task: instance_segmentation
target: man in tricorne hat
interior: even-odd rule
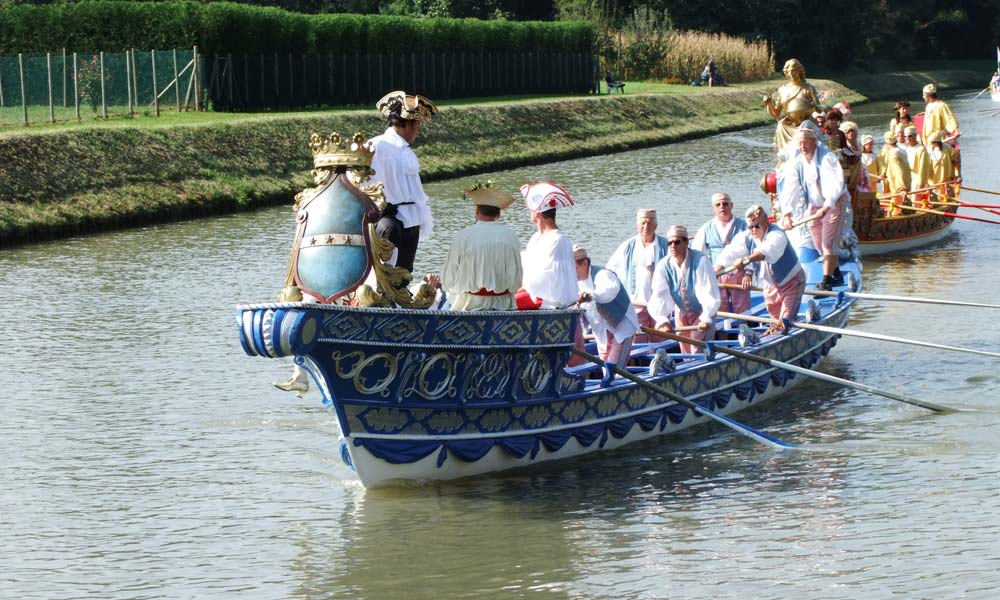
[[[926,188],[930,180],[931,170],[930,158],[924,146],[917,141],[917,131],[915,126],[907,126],[904,131],[906,142],[905,150],[910,171],[910,175],[911,183],[910,190],[913,191]]]
[[[574,305],[578,298],[577,282],[571,241],[556,225],[556,209],[573,206],[573,200],[562,187],[543,181],[524,185],[520,189],[537,231],[530,239],[523,256],[524,273],[523,278],[524,294],[519,294],[518,308],[562,309]]]
[[[516,232],[499,222],[501,210],[508,208],[514,201],[513,197],[499,190],[488,188],[466,190],[466,196],[475,206],[475,223],[456,233],[453,237],[443,271],[443,285],[452,301],[451,310],[515,310],[514,295],[522,285],[522,267],[519,242]]]
[[[906,193],[910,190],[911,184],[910,172],[905,153],[898,150],[896,137],[891,132],[885,132],[884,137],[885,142],[881,177],[886,181],[887,193],[891,195],[889,205],[888,216],[897,216],[901,214],[901,207],[906,201]]]
[[[779,204],[781,215],[780,226],[787,231],[793,229],[793,215],[801,214],[804,207],[806,217],[817,217],[808,224],[813,244],[823,260],[823,281],[816,285],[818,289],[830,290],[834,285],[842,285],[844,281],[839,268],[838,246],[841,238],[840,226],[841,208],[839,203],[849,201],[844,179],[844,174],[836,154],[817,144],[815,133],[811,129],[801,128],[795,137],[800,152],[784,164],[779,175]]]
[[[942,132],[943,143],[953,143],[960,135],[958,122],[951,109],[944,101],[938,100],[936,84],[931,83],[924,86],[923,91],[923,98],[926,103],[921,138],[926,140],[932,132],[938,131]]]
[[[691,243],[691,248],[708,255],[714,265],[724,248],[739,234],[746,231],[747,223],[744,219],[733,215],[733,201],[729,194],[720,192],[713,195],[711,201],[715,217],[700,227]],[[719,284],[727,284],[740,285],[739,289],[721,287],[720,291],[723,310],[738,313],[748,310],[750,306],[750,284],[752,284],[753,269],[738,269],[718,277]]]
[[[658,262],[654,270],[651,295],[648,307],[650,315],[655,319],[657,329],[670,332],[676,327],[697,326],[696,330],[683,334],[689,337],[701,340],[712,339],[714,335],[716,314],[722,304],[715,272],[708,256],[688,247],[689,239],[685,226],[675,225],[669,228],[665,236],[669,247],[668,255]],[[685,353],[693,353],[699,351],[692,344],[680,343],[680,350]],[[670,322],[672,316],[674,322],[673,327]]]
[[[716,261],[716,266],[719,270],[728,265],[737,270],[751,268],[758,262],[761,266],[759,273],[763,286],[763,294],[769,315],[774,319],[797,319],[806,283],[805,273],[785,232],[777,225],[769,223],[766,211],[760,205],[753,205],[745,212],[748,229],[737,237],[720,255]],[[768,329],[766,335],[781,330],[781,325],[774,324]]]
[[[655,324],[647,309],[648,300],[650,295],[653,271],[657,262],[668,254],[667,238],[656,234],[657,224],[657,212],[650,208],[639,208],[636,214],[636,223],[637,235],[621,243],[608,261],[606,267],[615,273],[623,283],[636,311],[641,325],[652,328]]]
[[[585,311],[584,316],[590,327],[598,347],[598,352],[602,360],[620,365],[628,361],[634,336],[640,329],[639,321],[628,295],[616,274],[608,269],[592,264],[586,249],[576,244],[573,249],[580,299],[580,305]]]
[[[404,268],[412,272],[418,243],[421,237],[429,238],[433,231],[433,220],[419,174],[419,162],[411,147],[420,132],[422,122],[431,118],[438,111],[432,102],[422,96],[409,95],[402,91],[393,91],[378,101],[376,106],[387,121],[387,127],[384,133],[371,139],[368,146],[374,151],[371,166],[375,172],[371,184],[382,183],[387,204],[381,213],[377,228],[378,235],[394,244],[396,248],[395,266]]]

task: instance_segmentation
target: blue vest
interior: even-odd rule
[[[776,285],[780,285],[790,275],[794,272],[799,265],[798,256],[795,250],[790,242],[787,242],[782,256],[774,263],[768,265]],[[746,235],[746,248],[749,255],[756,251],[759,244],[757,240],[750,235]],[[769,234],[774,231],[787,235],[780,227],[773,223],[768,226],[765,235]]]
[[[634,237],[627,242],[625,250],[625,287],[630,295],[635,295],[636,283],[634,257],[635,246],[638,238]],[[657,245],[654,260],[654,267],[663,258],[667,256],[668,250],[668,246],[666,238],[656,234],[653,242]]]
[[[733,221],[729,234],[724,240],[719,230],[715,219],[709,222],[705,230],[705,243],[713,263],[725,246],[732,240],[735,235],[747,230],[747,223],[744,218],[735,217]]]
[[[702,312],[702,307],[695,294],[695,276],[699,265],[702,260],[709,260],[707,256],[701,252],[689,249],[688,254],[689,267],[684,285],[688,293],[682,293],[681,284],[678,273],[668,265],[669,257],[662,259],[658,265],[662,265],[669,285],[669,290],[675,304],[680,308],[682,313],[693,314]]]
[[[617,328],[625,318],[627,311],[632,310],[630,298],[617,276],[613,271],[608,270],[607,273],[619,281],[619,290],[615,297],[609,302],[605,303],[595,302],[596,309],[600,315],[614,327]],[[597,273],[605,269],[601,266],[596,265],[592,265],[590,272],[591,283],[593,284]]]

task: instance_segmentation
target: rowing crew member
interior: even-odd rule
[[[711,197],[715,218],[707,222],[699,229],[691,243],[691,248],[707,254],[714,264],[725,247],[739,234],[747,230],[747,222],[742,218],[734,217],[732,199],[729,194],[719,192]],[[742,285],[748,276],[752,283],[752,270],[739,269],[721,276],[718,280],[720,284],[728,283],[741,286],[740,289],[720,288],[722,307],[729,312],[740,313],[747,311],[750,306],[750,288]]]
[[[763,284],[763,293],[769,315],[774,319],[796,319],[800,306],[806,283],[805,273],[800,264],[796,253],[785,232],[777,225],[769,223],[765,210],[760,205],[753,205],[746,210],[747,231],[739,235],[720,254],[716,261],[715,270],[720,271],[727,265],[739,271],[760,262],[760,278]],[[766,335],[781,330],[781,326],[776,324],[767,329]],[[748,279],[741,284],[748,292],[751,286]]]
[[[685,226],[674,225],[667,232],[666,237],[669,249],[668,256],[658,262],[654,271],[648,312],[657,322],[656,328],[668,332],[674,331],[669,319],[673,317],[675,326],[697,326],[696,331],[689,332],[688,337],[698,340],[712,339],[714,335],[714,322],[721,303],[717,279],[710,260],[705,254],[688,248],[689,236]],[[692,344],[680,343],[682,353],[694,353],[698,350]]]
[[[501,212],[515,202],[513,197],[499,190],[488,188],[466,190],[465,195],[475,206],[475,223],[456,233],[453,238],[443,271],[443,283],[452,301],[451,310],[515,310],[514,294],[521,286],[523,274],[520,251],[520,244],[516,233],[509,227],[499,222]]]
[[[621,365],[628,360],[634,336],[640,329],[638,318],[627,293],[616,274],[610,270],[598,265],[593,266],[585,248],[575,245],[574,250],[575,266],[580,294],[580,305],[594,335],[600,357],[604,361]]]
[[[639,325],[652,328],[655,324],[647,309],[648,300],[650,296],[653,272],[657,263],[668,254],[668,246],[666,238],[656,234],[657,224],[657,214],[654,209],[642,208],[636,212],[636,223],[637,235],[621,243],[608,261],[606,268],[614,272],[623,283],[637,314]]]

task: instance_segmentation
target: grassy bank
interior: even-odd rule
[[[311,132],[380,133],[383,125],[373,109],[323,112],[164,125],[79,127],[0,135],[0,245],[290,202],[295,193],[310,184],[311,158],[307,144]],[[600,154],[656,145],[769,123],[760,98],[781,83],[775,80],[758,84],[716,88],[687,88],[673,94],[651,93],[446,106],[424,131],[417,150],[426,180],[438,179],[560,159]],[[836,100],[861,101],[869,97],[914,98],[925,81],[944,81],[942,73],[880,77],[855,84],[866,93],[830,81],[813,80],[817,88],[834,91]],[[979,86],[980,73],[968,73],[974,81],[955,80],[955,86]]]

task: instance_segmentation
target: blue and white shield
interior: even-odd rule
[[[297,227],[293,269],[296,284],[303,292],[323,303],[329,303],[352,292],[364,282],[373,264],[369,242],[368,224],[378,219],[378,211],[371,199],[348,181],[344,174],[335,173],[317,193],[302,203],[297,214]]]

